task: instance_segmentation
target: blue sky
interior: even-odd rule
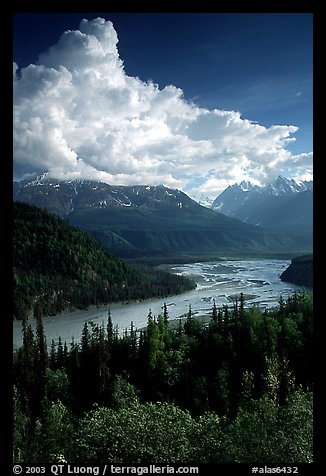
[[[196,189],[213,197],[230,183],[243,179],[250,179],[262,184],[281,174],[306,179],[312,174],[312,13],[105,13],[98,12],[63,14],[14,14],[13,60],[18,66],[13,100],[16,108],[17,144],[14,161],[17,178],[42,169],[42,155],[47,154],[47,147],[34,132],[37,119],[52,138],[55,129],[57,140],[46,140],[62,157],[56,162],[55,155],[45,160],[43,169],[49,169],[53,175],[85,176],[109,182],[128,184],[141,180],[156,182],[160,179],[168,185],[196,194]],[[90,43],[80,44],[66,41],[51,55],[45,52],[53,45],[57,44],[60,36],[65,30],[78,30],[82,18],[89,20],[83,35],[89,39],[92,32],[91,21],[98,17],[111,22],[119,40],[116,46],[115,58],[110,67],[123,69],[123,75],[110,82],[110,68],[104,63],[96,73],[96,78],[106,78],[108,88],[114,88],[116,103],[111,95],[101,113],[99,104],[97,111],[104,118],[101,124],[96,119],[82,123],[83,110],[76,122],[76,100],[62,112],[58,101],[51,102],[51,88],[41,94],[44,99],[43,111],[38,105],[29,117],[26,104],[39,103],[43,80],[53,81],[52,92],[58,88],[57,97],[63,94],[57,78],[52,77],[53,69],[60,70],[60,65],[73,72],[68,80],[72,97],[82,97],[84,91],[90,92],[89,76],[85,76],[91,56],[99,53]],[[58,107],[67,126],[58,133],[58,122],[48,120],[47,115]],[[76,138],[87,126],[101,132],[95,137],[90,135],[87,145]],[[120,126],[113,126],[109,108],[116,115],[118,106],[129,113],[123,116],[119,113]],[[96,101],[96,91],[103,96],[103,81],[97,85],[92,82],[93,105]],[[131,98],[136,95],[140,103],[149,102],[141,110],[134,107]],[[32,63],[37,68],[25,75],[21,72]],[[118,152],[129,156],[119,163]],[[79,65],[72,64],[72,57],[81,59]],[[41,150],[39,159],[32,158],[36,150]],[[22,131],[23,121],[32,124]],[[107,39],[112,36],[107,25]],[[140,134],[135,138],[135,126]],[[93,71],[98,67],[94,60]],[[203,168],[198,176],[199,165]]]

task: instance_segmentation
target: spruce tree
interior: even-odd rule
[[[109,391],[110,372],[109,367],[109,362],[110,358],[105,341],[105,331],[103,325],[99,331],[98,357],[98,397],[100,405],[105,405],[107,402]]]
[[[82,355],[88,355],[90,351],[90,336],[89,332],[88,323],[86,322],[85,321],[82,333],[81,342],[81,351]]]
[[[60,335],[58,339],[57,356],[57,368],[63,368],[64,366],[64,351],[62,341],[62,339]]]
[[[245,311],[244,310],[244,303],[245,301],[243,292],[240,293],[239,306],[239,316],[240,322],[243,319]]]
[[[229,326],[230,322],[230,314],[228,305],[223,304],[222,306],[223,308],[223,313],[224,329],[227,330]]]
[[[54,370],[55,369],[56,369],[57,358],[56,351],[56,347],[54,339],[52,339],[51,343],[50,360],[49,359],[50,364],[50,368]]]
[[[40,398],[38,377],[39,375],[39,366],[37,345],[36,344],[31,326],[27,324],[27,318],[25,314],[22,324],[23,330],[22,368],[23,371],[20,377],[21,381],[20,382],[21,391],[25,412],[28,417],[30,424],[29,428],[31,429],[34,422],[39,412],[40,406]]]
[[[163,308],[163,316],[164,322],[167,328],[169,319],[168,312],[168,311],[166,303],[164,303]]]
[[[46,340],[43,324],[42,313],[40,305],[37,305],[34,314],[36,321],[36,334],[38,350],[39,362],[40,375],[41,379],[43,379],[49,364],[48,360],[48,356]]]
[[[185,333],[189,336],[192,335],[193,331],[193,315],[191,305],[189,305],[189,309],[187,314],[186,321],[184,325],[184,329]]]
[[[135,327],[134,326],[133,321],[131,321],[130,332],[130,336],[129,340],[130,344],[130,352],[132,360],[136,359],[137,353],[137,331]]]
[[[214,298],[213,303],[212,316],[212,320],[215,322],[219,321],[218,320],[218,313],[216,303]]]
[[[111,347],[113,342],[113,326],[111,314],[110,309],[108,310],[107,327],[107,340],[109,351]]]
[[[223,327],[223,316],[222,311],[219,307],[218,311],[218,315],[217,318],[218,328],[220,332],[222,331]]]
[[[263,317],[265,333],[266,337],[267,347],[267,353],[268,357],[271,357],[273,352],[273,348],[271,336],[267,319],[267,310],[265,309],[263,313]]]

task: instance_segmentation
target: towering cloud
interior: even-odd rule
[[[289,125],[266,127],[242,118],[239,112],[203,109],[186,100],[181,89],[170,85],[162,89],[152,82],[146,82],[126,74],[117,49],[118,37],[112,23],[101,18],[81,21],[79,30],[63,32],[57,44],[39,56],[38,64],[32,64],[20,71],[15,62],[13,67],[14,85],[14,163],[16,175],[34,171],[48,170],[51,176],[61,179],[82,178],[98,180],[113,184],[163,184],[189,191],[194,187],[214,195],[228,183],[250,178],[259,183],[265,183],[290,166],[298,178],[312,168],[312,154],[291,155],[286,147],[297,127]]]

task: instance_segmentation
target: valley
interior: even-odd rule
[[[277,306],[280,296],[286,298],[294,292],[301,290],[300,286],[282,282],[279,277],[289,264],[289,260],[271,259],[230,260],[225,258],[217,262],[200,262],[189,264],[164,266],[165,269],[182,276],[190,278],[196,282],[196,289],[178,295],[156,299],[150,299],[140,302],[131,302],[113,303],[108,306],[91,307],[87,310],[75,311],[70,313],[44,317],[44,325],[48,346],[50,346],[53,338],[57,343],[59,336],[69,344],[73,338],[78,343],[85,322],[90,321],[100,326],[107,318],[110,309],[113,325],[118,327],[121,335],[125,329],[129,329],[131,322],[139,329],[146,326],[149,309],[157,316],[162,313],[163,305],[167,304],[169,316],[171,320],[187,315],[190,305],[195,316],[210,316],[214,300],[217,306],[232,305],[241,292],[244,293],[246,307],[257,306],[262,309]],[[19,346],[22,341],[21,322],[15,320],[13,324],[14,340],[14,347]],[[35,330],[35,320],[30,320]]]
[[[14,201],[13,213],[14,222],[13,247],[13,318],[22,319],[36,314],[49,315],[85,308],[91,305],[97,305],[124,300],[142,300],[148,298],[180,293],[193,288],[194,283],[182,277],[141,265],[133,266],[106,251],[95,238],[71,225],[66,221],[35,206]]]
[[[267,225],[277,224],[276,228],[248,223],[200,205],[181,191],[162,186],[114,187],[104,183],[85,181],[55,181],[44,176],[32,181],[14,185],[14,302],[13,341],[15,428],[14,450],[18,461],[26,456],[33,461],[52,461],[54,453],[66,461],[85,461],[85,448],[90,462],[124,460],[143,463],[175,454],[173,461],[185,461],[178,451],[180,438],[184,436],[186,461],[214,462],[247,461],[248,455],[256,461],[266,460],[254,451],[265,437],[259,434],[257,444],[251,440],[258,426],[268,438],[265,444],[268,454],[291,455],[291,461],[312,461],[312,287],[312,227],[300,226],[300,210],[305,212],[309,190],[283,201],[283,208],[266,205]],[[161,455],[162,442],[166,439],[168,420],[172,433],[171,440]],[[146,433],[142,451],[143,430],[137,433],[140,426],[153,429]],[[298,442],[305,447],[305,454],[297,453]],[[65,437],[56,440],[59,424]],[[211,451],[211,441],[224,443]],[[111,444],[122,436],[123,440],[117,447]],[[93,440],[99,429],[100,442]],[[292,442],[299,425],[298,437]],[[29,441],[23,438],[29,430]]]
[[[145,258],[154,254],[161,255],[195,254],[200,255],[254,255],[259,256],[283,253],[293,256],[312,251],[312,233],[299,229],[276,230],[247,223],[202,206],[181,191],[163,186],[112,186],[101,182],[81,181],[61,181],[49,178],[45,174],[34,180],[14,183],[14,200],[32,204],[58,215],[84,231],[93,235],[107,249],[123,258]]]
[[[314,440],[315,348],[314,323],[322,320],[313,295],[313,180],[312,64],[314,19],[312,13],[172,13],[99,13],[58,10],[55,14],[16,8],[12,17],[12,136],[8,135],[13,154],[12,277],[11,311],[7,315],[10,373],[4,408],[9,418],[4,440],[8,445],[9,473],[88,473],[179,473],[206,474],[229,472],[301,472],[320,460]]]

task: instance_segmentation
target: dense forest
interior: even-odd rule
[[[154,316],[149,310],[147,328],[138,330],[132,325],[119,337],[118,328],[112,326],[111,314],[99,327],[90,321],[84,324],[81,342],[47,344],[44,336],[41,312],[36,313],[37,325],[35,336],[27,320],[23,319],[23,346],[14,352],[14,461],[34,463],[54,462],[97,463],[222,463],[296,463],[313,461],[312,446],[312,337],[313,317],[312,294],[299,292],[285,300],[280,298],[278,307],[271,309],[245,308],[242,294],[232,307],[224,306],[220,309],[213,305],[209,322],[204,323],[195,318],[190,307],[186,318],[172,325],[165,305],[161,316]]]
[[[34,315],[36,308],[45,316],[92,305],[107,304],[114,301],[144,299],[151,297],[161,297],[184,292],[195,287],[195,283],[186,278],[148,267],[131,266],[103,249],[96,239],[72,226],[66,221],[32,205],[14,202],[13,213],[13,276],[14,280],[13,297],[13,316],[21,320],[23,314]]]
[[[313,287],[313,257],[312,253],[307,255],[299,256],[292,259],[289,267],[281,274],[280,279],[283,281],[291,282],[301,286],[305,286],[311,288]]]
[[[168,188],[162,185],[158,186],[135,185],[131,186],[114,186],[104,183],[84,180],[64,181],[48,178],[46,174],[33,180],[14,183],[14,199],[20,201],[33,204],[69,219],[72,224],[93,235],[106,247],[121,257],[142,257],[152,253],[177,255],[181,253],[237,255],[283,253],[290,255],[311,252],[312,248],[312,239],[311,232],[299,231],[295,226],[290,230],[273,230],[242,222],[201,205],[179,190]]]

